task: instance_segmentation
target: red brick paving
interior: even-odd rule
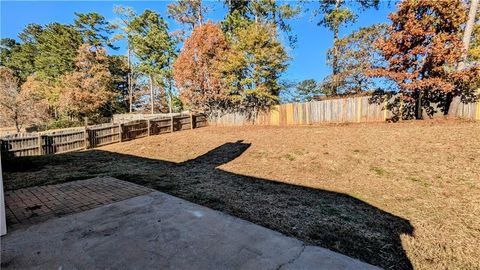
[[[42,222],[49,219],[80,212],[133,197],[143,195],[151,192],[154,190],[138,185],[109,177],[100,177],[86,180],[82,180],[55,185],[39,186],[11,191],[7,191],[5,194],[7,226],[10,230],[29,225]]]

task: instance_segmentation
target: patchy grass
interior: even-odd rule
[[[101,175],[108,175],[150,187],[239,217],[273,229],[313,244],[319,245],[388,269],[479,269],[480,207],[480,124],[468,122],[405,122],[394,124],[364,124],[287,127],[206,128],[150,137],[82,152],[43,157],[6,160],[4,164],[6,189],[57,183]]]
[[[370,170],[371,171],[380,176],[386,175],[387,173],[387,172],[384,168],[378,167],[371,167]]]

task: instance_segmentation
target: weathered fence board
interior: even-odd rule
[[[13,156],[29,156],[61,153],[97,147],[113,143],[130,140],[147,136],[207,126],[207,118],[203,115],[191,115],[181,114],[168,117],[163,116],[155,118],[151,118],[123,123],[111,123],[85,127],[75,128],[39,133],[25,133],[11,134],[0,138],[0,151]]]

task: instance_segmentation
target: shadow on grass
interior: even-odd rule
[[[400,238],[402,234],[413,235],[414,229],[409,221],[384,211],[346,194],[276,182],[271,180],[236,174],[219,169],[218,167],[236,158],[249,148],[250,144],[238,142],[224,144],[192,160],[177,163],[97,150],[49,156],[9,159],[4,161],[5,183],[7,190],[37,185],[52,184],[103,175],[108,175],[155,189],[250,221],[300,239],[310,244],[318,245],[384,268],[393,269],[412,269],[412,265],[405,253]]]

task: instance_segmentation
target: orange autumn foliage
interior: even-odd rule
[[[192,108],[207,111],[212,111],[221,107],[227,101],[224,83],[222,81],[222,77],[220,65],[224,59],[228,49],[227,42],[219,25],[209,22],[194,29],[190,37],[186,39],[180,54],[174,63],[173,72],[176,86],[179,90],[181,95],[182,101]]]
[[[111,87],[113,78],[109,71],[108,60],[105,48],[97,48],[95,51],[90,45],[84,44],[79,48],[75,63],[76,67],[74,71],[64,75],[61,82],[62,86],[62,91],[60,95],[60,110],[69,115],[75,117],[79,117],[88,116],[95,113],[112,99]]]
[[[386,77],[396,82],[403,93],[410,97],[421,92],[435,92],[444,93],[458,91],[464,91],[464,81],[478,76],[478,69],[473,69],[458,71],[456,67],[462,52],[461,28],[466,20],[466,8],[461,0],[444,0],[440,1],[422,0],[406,0],[399,3],[397,11],[389,16],[393,24],[388,29],[388,36],[378,40],[376,45],[381,51],[388,63],[387,67],[374,69],[369,72],[370,77]]]

